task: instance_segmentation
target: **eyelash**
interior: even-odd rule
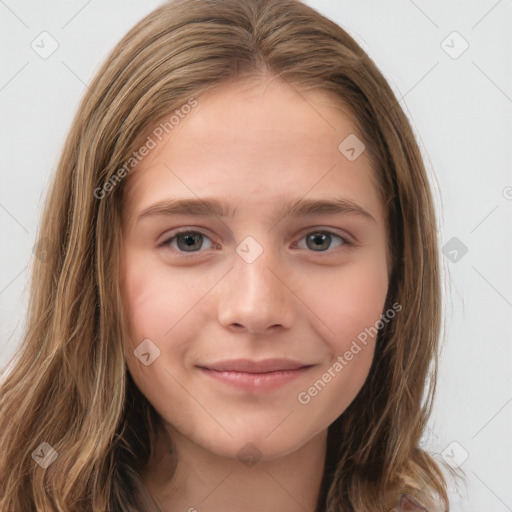
[[[171,243],[180,235],[185,234],[200,234],[204,237],[211,239],[205,233],[195,230],[185,229],[176,232],[171,236],[159,244],[158,247],[165,248],[170,248]],[[301,240],[312,234],[326,234],[339,238],[342,242],[339,247],[353,245],[347,238],[325,229],[320,229],[318,230],[314,230],[307,233],[299,240]],[[201,250],[192,252],[188,252],[177,249],[171,248],[174,252],[177,252],[180,256],[189,257],[196,257],[201,254]],[[326,250],[328,251],[308,251],[312,253],[325,254],[329,254],[333,251]],[[213,241],[211,245],[215,245]],[[293,246],[297,246],[296,242]]]

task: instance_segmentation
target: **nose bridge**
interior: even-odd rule
[[[233,325],[242,326],[251,332],[262,332],[268,328],[277,325],[289,327],[293,319],[293,313],[292,294],[285,284],[286,277],[282,263],[283,259],[277,250],[268,245],[268,241],[261,244],[253,237],[246,237],[237,247],[233,262],[233,267],[224,280],[219,305],[219,321],[226,326]]]

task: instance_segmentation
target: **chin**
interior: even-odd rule
[[[230,430],[231,438],[224,432],[221,437],[213,437],[210,432],[200,439],[191,440],[213,454],[228,459],[236,459],[249,466],[259,461],[271,461],[282,458],[298,450],[314,437],[315,433],[309,436],[303,431],[295,435],[288,429],[281,428],[277,422],[270,427],[260,425],[256,429],[254,423],[236,431]]]

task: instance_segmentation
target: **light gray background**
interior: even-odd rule
[[[453,1],[399,0],[388,1],[310,0],[306,2],[341,25],[363,46],[387,78],[414,126],[436,190],[441,240],[444,246],[452,239],[444,257],[446,290],[446,329],[435,409],[424,439],[424,446],[454,464],[460,464],[468,479],[468,488],[451,486],[452,510],[457,512],[512,511],[512,373],[509,368],[512,362],[512,291],[510,222],[512,214],[512,0]],[[0,69],[1,149],[0,224],[2,233],[0,287],[0,364],[4,364],[14,351],[22,333],[27,299],[28,266],[36,239],[42,199],[78,103],[94,73],[113,46],[141,17],[162,3],[155,1],[114,1],[96,0],[47,2],[0,0],[0,29],[2,64]],[[57,50],[45,60],[31,48],[31,44],[45,30],[60,44]],[[470,46],[458,57],[464,42],[451,34],[456,30]],[[468,253],[460,252],[463,243]]]

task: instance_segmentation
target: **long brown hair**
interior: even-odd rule
[[[392,270],[386,308],[397,302],[404,310],[380,331],[373,363],[364,386],[349,407],[329,428],[327,456],[318,510],[326,511],[389,512],[402,492],[411,494],[431,510],[448,510],[447,484],[440,465],[418,445],[431,411],[435,389],[441,318],[441,296],[436,223],[431,193],[420,151],[409,123],[392,90],[372,60],[342,28],[297,0],[178,0],[159,7],[133,27],[111,53],[88,88],[71,127],[47,198],[38,237],[43,250],[33,260],[30,301],[26,332],[10,370],[4,370],[0,399],[0,509],[6,511],[135,511],[143,508],[141,473],[149,460],[159,417],[134,384],[126,368],[122,339],[125,333],[118,280],[123,189],[131,169],[120,172],[157,123],[192,100],[201,102],[201,93],[230,81],[266,74],[277,76],[299,91],[314,89],[334,93],[340,105],[350,111],[366,146],[387,211]],[[45,470],[36,460],[54,460]]]

